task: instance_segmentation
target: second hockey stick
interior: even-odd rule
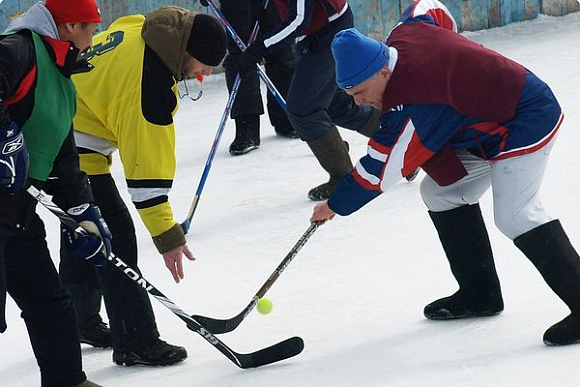
[[[197,208],[204,186],[208,176],[218,147],[228,118],[230,114],[238,92],[242,79],[240,74],[238,72],[224,110],[209,154],[196,191],[186,218],[181,224],[181,226],[185,234],[188,234],[190,228],[192,219]],[[248,42],[250,45],[256,38],[260,29],[259,21],[256,21]],[[264,0],[264,10],[268,6],[269,0]]]
[[[240,324],[253,309],[257,304],[260,298],[262,298],[297,254],[298,252],[306,243],[319,226],[319,223],[312,223],[286,256],[280,263],[271,275],[254,296],[249,304],[237,315],[228,319],[219,319],[198,315],[191,316],[215,334],[221,334],[230,332],[237,328]]]

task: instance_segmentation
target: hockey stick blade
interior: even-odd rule
[[[250,354],[239,354],[242,362],[242,368],[254,368],[284,360],[300,354],[304,348],[304,341],[299,337],[293,337]]]
[[[215,334],[222,334],[230,332],[237,328],[246,316],[253,308],[256,302],[252,302],[254,303],[248,308],[244,309],[241,313],[234,317],[229,319],[215,319],[210,317],[198,315],[193,315],[192,318],[200,322],[201,326],[202,325]]]
[[[295,356],[301,353],[304,348],[304,342],[302,338],[298,337],[293,337],[278,343],[251,353],[234,353],[236,358],[239,363],[238,366],[243,369],[254,368],[278,362]],[[188,324],[187,327],[191,330],[198,333],[198,329]]]

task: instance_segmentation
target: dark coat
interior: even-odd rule
[[[36,58],[33,40],[30,31],[23,30],[12,35],[3,37],[0,41],[0,97],[3,101],[0,114],[5,122],[12,120],[20,126],[24,125],[32,113],[35,101],[34,94],[35,90]],[[5,293],[5,282],[3,266],[3,243],[13,237],[25,238],[45,236],[44,225],[35,210],[37,201],[24,191],[14,195],[10,195],[0,187],[0,332],[5,329],[4,311]],[[71,127],[70,133],[64,141],[54,162],[52,171],[46,183],[33,180],[29,182],[53,195],[54,202],[60,207],[66,209],[84,203],[93,201],[92,195],[87,177],[79,168],[78,156]],[[62,51],[58,58],[56,52],[48,41],[44,41],[45,47],[61,73],[69,78],[72,73],[90,70],[85,62],[77,62],[78,49]],[[47,136],[51,133],[47,127]]]

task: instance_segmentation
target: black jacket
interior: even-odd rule
[[[31,115],[35,101],[34,94],[37,80],[30,81],[30,73],[37,66],[33,40],[30,31],[23,30],[15,34],[4,37],[0,41],[0,98],[4,101],[12,99],[11,104],[8,108],[0,107],[0,123],[14,121],[21,127]],[[52,195],[55,203],[64,209],[84,203],[93,201],[87,177],[79,168],[78,156],[71,127],[71,131],[65,140],[54,162],[52,171],[47,182],[31,181],[31,183]],[[25,191],[12,196],[0,188],[0,240],[15,236],[25,236],[29,233],[35,234],[44,233],[42,224],[35,213],[35,202]],[[56,65],[60,72],[68,78],[74,73],[90,70],[90,65],[83,61],[77,61],[78,49],[74,48],[69,50],[58,60],[63,66]],[[57,58],[50,41],[43,40],[50,56],[57,63]],[[47,135],[50,135],[50,128],[47,128]]]

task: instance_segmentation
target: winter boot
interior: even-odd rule
[[[102,386],[92,382],[88,379],[83,382],[79,384],[76,386],[74,387],[102,387]]]
[[[101,322],[97,324],[89,327],[83,326],[80,330],[79,335],[79,339],[81,343],[89,344],[94,347],[103,348],[112,348],[112,342],[111,331],[105,323]]]
[[[272,119],[272,113],[270,107],[268,106],[269,113],[271,118],[269,119],[274,127],[276,135],[283,137],[292,139],[299,138],[299,136],[290,122],[287,116],[285,111],[280,112],[276,120]]]
[[[564,302],[571,309],[571,314],[563,320],[552,326],[544,333],[543,340],[546,345],[566,345],[580,342],[580,257],[570,242],[559,220],[555,220],[533,229],[514,239],[514,243],[536,267],[548,285]]]
[[[280,125],[275,127],[275,132],[278,136],[293,139],[299,138],[299,136],[290,123],[288,121],[288,125]]]
[[[495,315],[501,312],[504,306],[499,282],[496,272],[490,242],[479,206],[479,204],[463,206],[452,210],[440,212],[428,212],[436,228],[450,265],[451,270],[459,285],[459,290],[452,295],[435,301],[427,305],[424,309],[424,314],[426,318],[434,320],[443,320],[470,317]]]
[[[324,136],[318,139],[307,142],[310,148],[322,167],[329,173],[330,177],[329,181],[314,188],[308,192],[308,197],[314,201],[320,201],[328,199],[338,184],[341,178],[347,174],[352,170],[353,166],[348,153],[348,149],[344,141],[343,141],[337,128],[334,125]]]
[[[139,349],[114,349],[113,354],[113,360],[116,364],[126,366],[131,366],[139,364],[150,366],[164,366],[173,364],[185,360],[187,357],[187,351],[183,347],[171,345],[157,338],[151,344]]]
[[[241,116],[235,119],[236,125],[236,135],[234,140],[229,147],[229,151],[231,155],[241,155],[259,148],[260,142],[260,117],[257,115],[249,115],[245,116]]]

